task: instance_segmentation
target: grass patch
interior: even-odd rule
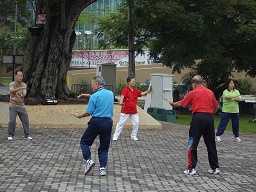
[[[249,121],[252,120],[252,116],[246,115],[241,115],[240,118],[240,133],[248,134],[252,133],[256,134],[256,124],[255,122],[253,123]],[[191,115],[189,114],[177,114],[177,116],[176,123],[185,125],[189,125],[191,120]],[[215,128],[218,126],[220,119],[220,118],[217,114],[214,118]],[[232,130],[231,125],[231,121],[229,121],[229,123],[227,127],[227,130],[231,131]]]
[[[9,86],[9,84],[12,80],[12,77],[0,77],[0,84],[7,86]]]

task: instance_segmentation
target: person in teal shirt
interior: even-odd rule
[[[222,95],[223,106],[222,107],[221,119],[218,127],[216,135],[216,139],[218,142],[222,141],[221,136],[224,132],[230,119],[231,119],[232,125],[232,129],[234,136],[235,141],[240,142],[241,140],[239,137],[239,102],[241,99],[240,92],[236,89],[235,88],[235,84],[233,80],[231,79],[227,82],[228,88],[224,90],[223,94]]]

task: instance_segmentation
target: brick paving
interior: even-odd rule
[[[23,133],[22,129],[18,128],[15,140],[11,142],[7,142],[7,128],[0,128],[0,192],[65,192],[63,191],[73,192],[88,191],[93,192],[99,191],[122,192],[137,192],[143,191],[148,192],[163,191],[186,191],[190,192],[199,191],[241,191],[256,192],[256,135],[241,136],[243,142],[237,143],[232,141],[230,132],[225,133],[224,141],[217,146],[222,173],[216,176],[207,174],[208,164],[206,149],[202,139],[198,150],[199,163],[197,168],[199,172],[198,176],[185,176],[183,172],[185,165],[186,142],[188,127],[172,124],[164,124],[163,128],[155,129],[150,128],[141,130],[139,135],[140,141],[131,141],[129,136],[130,130],[125,129],[120,139],[111,145],[108,168],[108,175],[105,177],[98,176],[98,160],[96,151],[99,144],[97,139],[92,148],[92,157],[96,162],[96,166],[88,176],[83,176],[82,155],[79,146],[80,138],[84,130],[79,128],[62,129],[32,128],[33,141],[28,141],[23,139]]]

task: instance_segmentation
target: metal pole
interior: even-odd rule
[[[128,66],[128,76],[136,77],[135,76],[135,50],[134,43],[135,39],[134,34],[134,0],[128,0],[128,23],[129,23],[128,44],[129,59]]]
[[[15,77],[15,73],[16,61],[16,57],[15,59],[16,55],[16,41],[17,25],[17,21],[18,11],[18,7],[17,0],[15,2],[15,12],[14,27],[14,35],[13,50],[13,76],[12,78],[14,82]]]
[[[85,34],[86,40],[86,47],[88,62],[88,67],[90,70],[90,55],[89,50],[90,52],[89,45],[88,34]]]

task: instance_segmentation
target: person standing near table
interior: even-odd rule
[[[113,121],[112,122],[113,112],[114,96],[112,91],[105,89],[104,86],[105,82],[103,78],[98,76],[92,79],[92,85],[93,93],[94,94],[90,95],[88,106],[86,112],[82,114],[77,114],[79,113],[74,114],[75,117],[80,118],[91,116],[89,123],[88,121],[88,126],[83,135],[81,139],[80,144],[84,160],[85,161],[84,170],[86,176],[92,169],[95,164],[91,157],[91,151],[90,149],[96,137],[99,135],[100,145],[98,149],[98,154],[100,165],[100,175],[104,176],[108,173],[106,172],[108,157],[108,152],[110,144]]]
[[[119,136],[120,135],[127,120],[130,118],[132,123],[133,129],[132,127],[131,139],[135,141],[139,141],[137,136],[139,127],[139,116],[137,110],[137,103],[138,97],[140,97],[148,94],[151,90],[150,84],[148,90],[143,92],[139,90],[135,87],[135,78],[131,77],[127,77],[127,86],[122,89],[120,101],[120,105],[122,105],[119,122],[117,123],[115,131],[113,137],[113,141],[117,141]]]
[[[241,140],[239,136],[239,101],[241,101],[241,99],[240,92],[235,88],[235,84],[234,80],[230,79],[229,79],[227,83],[227,89],[224,90],[221,99],[222,97],[223,104],[222,108],[221,119],[219,125],[217,129],[216,135],[216,139],[219,143],[220,142],[222,141],[221,136],[224,132],[230,119],[231,119],[232,125],[232,129],[234,137],[234,140],[238,142],[241,142]]]
[[[219,174],[220,172],[216,147],[215,137],[214,124],[213,113],[215,113],[218,107],[218,104],[214,95],[213,92],[204,86],[202,77],[199,75],[195,75],[192,79],[192,84],[193,90],[187,93],[184,98],[180,101],[176,102],[169,102],[173,107],[177,107],[181,106],[183,107],[187,107],[191,105],[192,109],[192,116],[191,127],[189,132],[189,136],[187,156],[187,169],[183,172],[187,175],[193,175],[197,173],[196,169],[197,161],[197,148],[202,135],[207,148],[208,154],[208,158],[211,170],[210,168],[207,173],[214,174]]]

